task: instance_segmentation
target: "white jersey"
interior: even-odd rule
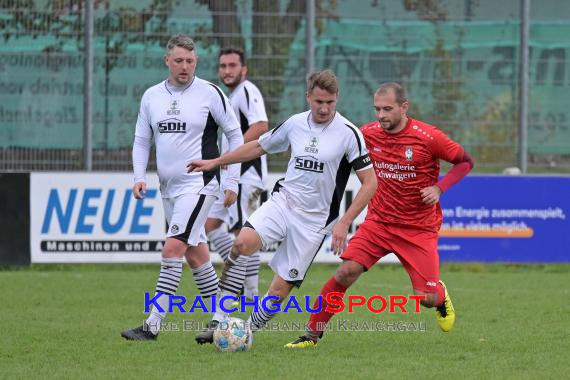
[[[235,135],[239,128],[239,124],[227,98],[217,86],[195,76],[192,83],[184,88],[175,88],[164,81],[150,88],[144,93],[136,126],[135,136],[147,139],[153,138],[156,148],[157,166],[162,197],[169,198],[188,193],[202,194],[219,196],[219,170],[204,173],[200,172],[187,173],[186,165],[194,160],[215,158],[219,156],[218,141],[218,127],[222,127],[224,134]],[[235,177],[235,192],[239,179],[239,167],[234,166],[228,176]],[[233,145],[237,143],[234,137]]]
[[[311,119],[310,110],[293,116],[279,126],[261,136],[259,142],[262,148],[268,153],[284,152],[291,147],[291,155],[285,177],[275,185],[274,191],[283,192],[287,198],[288,207],[302,212],[307,222],[305,227],[315,231],[329,232],[339,215],[340,203],[352,168],[357,171],[370,168],[371,164],[362,134],[353,124],[337,112],[332,121],[325,125],[315,124]]]
[[[262,121],[268,121],[263,98],[259,89],[250,80],[245,80],[234,89],[229,96],[229,100],[240,123],[242,132],[244,135],[252,124]],[[253,160],[241,163],[241,172],[240,183],[254,186],[261,189],[265,189],[267,185],[266,183],[267,177],[267,161],[266,154]],[[228,152],[228,142],[224,135],[222,138],[222,153]]]

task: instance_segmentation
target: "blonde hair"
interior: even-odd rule
[[[319,87],[321,89],[326,91],[331,94],[338,94],[339,90],[337,78],[331,69],[327,69],[325,70],[311,73],[307,79],[307,92],[311,94],[315,87]]]
[[[182,34],[178,34],[171,37],[168,42],[166,47],[167,51],[166,53],[169,54],[171,50],[176,47],[180,47],[185,49],[189,51],[195,51],[195,46],[194,41],[188,35]]]

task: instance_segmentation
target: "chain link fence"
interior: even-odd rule
[[[487,0],[446,1],[395,0],[358,1],[329,0],[316,2],[314,60],[316,69],[332,68],[342,84],[338,110],[358,125],[373,120],[372,94],[381,82],[398,80],[408,88],[411,102],[410,115],[436,125],[464,145],[476,159],[476,172],[498,172],[517,164],[519,92],[520,0],[499,2]],[[217,84],[217,53],[220,47],[231,45],[243,47],[248,55],[249,78],[259,86],[264,95],[271,127],[276,126],[289,115],[306,109],[304,94],[305,65],[307,58],[305,30],[307,20],[305,1],[222,0],[216,1],[197,0],[181,2],[165,0],[123,1],[94,0],[93,170],[131,171],[130,153],[139,101],[145,89],[167,77],[167,69],[163,61],[164,47],[171,34],[187,33],[197,41],[199,57],[197,75]],[[83,170],[83,132],[84,0],[7,1],[0,0],[0,171]],[[570,6],[553,0],[532,3],[530,31],[530,79],[528,147],[529,168],[531,172],[570,173],[570,110],[566,105],[569,87],[570,23],[559,15],[570,14]],[[284,170],[288,155],[274,155],[269,157],[271,170]]]

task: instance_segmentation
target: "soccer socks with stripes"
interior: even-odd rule
[[[230,255],[225,264],[219,283],[219,289],[217,293],[217,302],[222,302],[221,300],[226,296],[232,296],[237,297],[243,287],[245,279],[246,268],[248,257],[239,255],[235,258]],[[221,321],[225,317],[226,313],[222,310],[218,310],[214,315],[213,320]],[[231,300],[226,299],[224,305],[227,309],[226,303],[231,304]]]
[[[156,335],[160,329],[160,323],[165,317],[168,310],[169,300],[169,295],[175,295],[180,282],[184,258],[162,258],[160,274],[157,282],[155,295],[159,293],[163,293],[162,297],[158,298],[157,302],[164,311],[160,312],[153,304],[150,315],[146,321],[151,332]]]
[[[214,268],[210,260],[197,268],[191,268],[193,275],[194,280],[197,287],[204,301],[211,300],[211,297],[215,295],[218,289],[218,278]],[[208,310],[212,310],[212,305],[207,305]]]
[[[260,254],[257,252],[249,257],[246,267],[246,275],[244,285],[244,295],[248,300],[252,300],[259,293],[258,290],[259,273],[260,265]]]
[[[311,315],[309,322],[309,331],[307,331],[307,336],[314,339],[320,338],[324,329],[324,327],[333,316],[334,314],[325,310],[328,308],[334,309],[338,308],[327,302],[326,298],[327,294],[334,292],[341,293],[340,299],[342,299],[347,289],[346,287],[336,281],[333,275],[323,287],[319,295],[322,299],[322,306],[320,311]],[[313,307],[318,309],[318,298]],[[334,297],[337,299],[340,297]]]
[[[231,233],[227,231],[226,225],[223,225],[218,228],[208,233],[207,237],[211,244],[213,249],[218,253],[224,262],[226,261],[231,251],[233,243],[233,238]]]
[[[219,288],[237,296],[241,290],[244,284],[248,257],[240,255],[234,258],[230,255],[227,260],[225,264],[224,269],[221,276],[219,284]]]
[[[246,323],[246,325],[250,326],[251,330],[254,332],[264,327],[278,312],[269,312],[263,308],[263,300],[270,295],[267,292],[263,297],[259,297],[258,301],[258,305],[257,311],[254,310],[251,314]],[[268,309],[272,309],[275,307],[271,304],[271,300],[265,303]]]

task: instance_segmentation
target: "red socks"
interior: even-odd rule
[[[327,307],[336,308],[338,305],[333,305],[327,302],[326,298],[327,294],[333,292],[341,293],[343,298],[347,288],[341,284],[337,282],[333,275],[322,288],[319,295],[322,299],[322,305],[320,311],[311,315],[309,322],[309,327],[313,333],[310,335],[320,336],[324,329],[325,324],[331,319],[334,314],[326,311]],[[315,310],[318,306],[318,298],[313,307]]]

